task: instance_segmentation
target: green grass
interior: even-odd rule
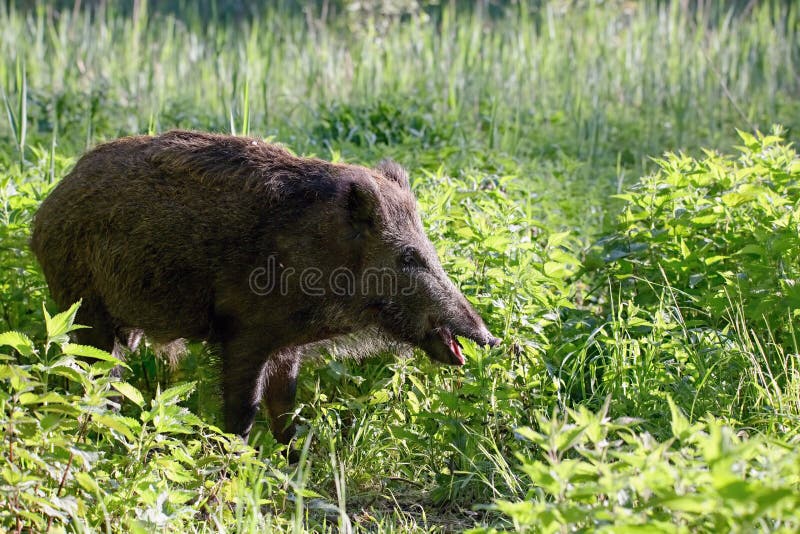
[[[0,524],[4,529],[143,531],[377,530],[394,532],[511,529],[552,532],[573,529],[617,531],[627,525],[693,531],[797,530],[800,403],[797,332],[800,159],[789,145],[800,125],[800,16],[790,3],[756,3],[743,13],[714,8],[692,11],[647,2],[552,2],[537,10],[511,6],[504,16],[445,8],[412,9],[402,17],[346,12],[331,20],[281,4],[243,22],[204,22],[192,7],[177,19],[142,1],[131,17],[108,6],[99,12],[55,10],[42,3],[26,12],[0,5],[0,292],[0,332],[21,331],[0,337]],[[304,368],[299,387],[302,462],[289,467],[261,419],[248,449],[220,437],[218,356],[198,344],[175,370],[144,348],[128,360],[127,386],[114,386],[102,353],[94,365],[75,359],[76,348],[65,344],[69,321],[46,321],[47,289],[27,246],[29,223],[39,203],[88,146],[122,135],[162,131],[174,127],[248,133],[284,143],[298,153],[371,165],[389,155],[409,167],[425,222],[447,269],[505,343],[495,350],[465,347],[468,364],[461,370],[437,367],[422,356],[399,361],[388,355],[363,363],[325,359]],[[123,388],[122,414],[106,411],[104,401]],[[777,122],[786,141],[752,134]]]
[[[565,225],[583,219],[591,231],[603,225],[607,193],[647,170],[649,157],[671,150],[726,145],[735,140],[734,127],[767,130],[774,121],[794,129],[797,115],[797,10],[774,13],[766,6],[741,19],[704,20],[676,7],[660,11],[643,5],[594,5],[572,10],[555,1],[534,14],[513,7],[507,19],[493,22],[478,12],[459,14],[450,10],[398,24],[383,20],[344,19],[328,23],[293,13],[287,8],[267,9],[263,16],[238,27],[210,23],[204,27],[189,14],[183,21],[148,12],[146,1],[134,17],[124,18],[108,7],[97,16],[66,10],[55,16],[45,6],[26,12],[0,10],[3,33],[0,81],[16,118],[20,94],[27,94],[28,120],[17,119],[8,146],[50,146],[54,138],[60,148],[73,154],[104,138],[179,126],[272,135],[300,152],[327,155],[340,150],[347,159],[372,160],[390,153],[410,164],[432,170],[443,164],[453,173],[467,166],[509,172],[499,154],[511,156],[522,168],[509,169],[542,182],[561,199]],[[571,202],[577,194],[595,209],[586,217],[578,217]],[[19,150],[6,153],[3,158],[20,159]]]

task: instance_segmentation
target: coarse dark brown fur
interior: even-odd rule
[[[182,339],[205,340],[220,347],[223,355],[223,388],[226,429],[247,438],[262,397],[266,403],[275,437],[286,444],[291,438],[296,378],[303,354],[325,342],[367,333],[370,337],[423,348],[432,358],[447,363],[464,363],[455,334],[483,344],[497,344],[475,311],[444,273],[433,246],[424,234],[405,170],[389,161],[373,169],[294,156],[281,147],[250,138],[174,130],[159,136],[129,137],[103,144],[84,155],[43,203],[33,224],[32,245],[57,305],[65,307],[82,298],[77,322],[92,327],[75,332],[78,342],[117,352],[126,344],[133,350],[144,332],[153,342],[166,345]],[[388,277],[378,284],[371,273]]]

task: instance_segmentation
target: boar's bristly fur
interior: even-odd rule
[[[32,245],[57,305],[64,307],[83,299],[76,322],[92,327],[74,332],[78,342],[120,353],[124,346],[134,349],[143,332],[156,344],[168,345],[182,339],[207,341],[222,349],[225,424],[228,431],[247,437],[262,399],[267,405],[275,438],[285,443],[291,439],[296,378],[303,355],[338,341],[343,346],[360,335],[376,340],[376,346],[419,346],[435,361],[464,364],[457,335],[489,346],[497,343],[476,312],[444,272],[432,244],[425,236],[405,169],[387,160],[374,169],[297,157],[281,147],[250,138],[174,130],[159,136],[129,137],[103,144],[85,154],[42,204],[33,224]]]

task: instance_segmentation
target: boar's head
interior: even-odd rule
[[[496,346],[500,341],[491,334],[478,314],[444,271],[433,245],[425,234],[406,171],[393,161],[384,161],[375,169],[376,173],[372,180],[353,182],[348,196],[347,209],[360,243],[362,304],[364,312],[384,331],[395,339],[421,348],[434,360],[448,364],[461,365],[465,363],[458,337],[468,338],[481,345]]]

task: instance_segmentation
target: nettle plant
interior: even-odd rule
[[[665,289],[684,313],[690,325],[696,314],[717,321],[720,327],[743,320],[788,350],[796,350],[795,333],[790,325],[800,317],[800,195],[800,159],[791,145],[783,143],[780,129],[776,128],[772,135],[739,133],[745,145],[738,148],[742,154],[736,159],[707,151],[701,160],[671,153],[656,161],[660,168],[629,192],[616,196],[624,202],[617,230],[601,241],[605,273],[622,284],[626,294],[631,288],[637,304],[650,307],[663,299]]]
[[[0,449],[0,530],[12,532],[61,530],[150,531],[155,528],[191,529],[198,519],[212,515],[236,522],[247,521],[263,524],[274,520],[261,514],[261,507],[274,510],[272,497],[286,494],[276,491],[276,474],[257,458],[255,450],[207,425],[180,404],[192,393],[192,382],[157,391],[148,403],[137,389],[111,374],[112,368],[124,364],[108,353],[95,348],[70,343],[68,333],[80,327],[73,324],[78,305],[53,317],[44,310],[48,338],[39,345],[20,332],[0,333],[0,428],[4,429]],[[124,397],[128,415],[114,409]]]
[[[531,483],[525,500],[498,500],[494,507],[510,518],[516,530],[548,533],[573,531],[614,532],[796,532],[800,527],[798,487],[800,480],[800,453],[789,443],[757,437],[749,438],[713,418],[692,424],[672,400],[667,399],[671,415],[671,437],[662,443],[649,434],[635,431],[636,421],[628,418],[611,419],[608,415],[610,396],[602,410],[595,414],[584,407],[561,414],[538,414],[536,428],[519,428],[518,435],[531,449],[518,454],[522,469]],[[494,532],[487,528],[472,532]]]

